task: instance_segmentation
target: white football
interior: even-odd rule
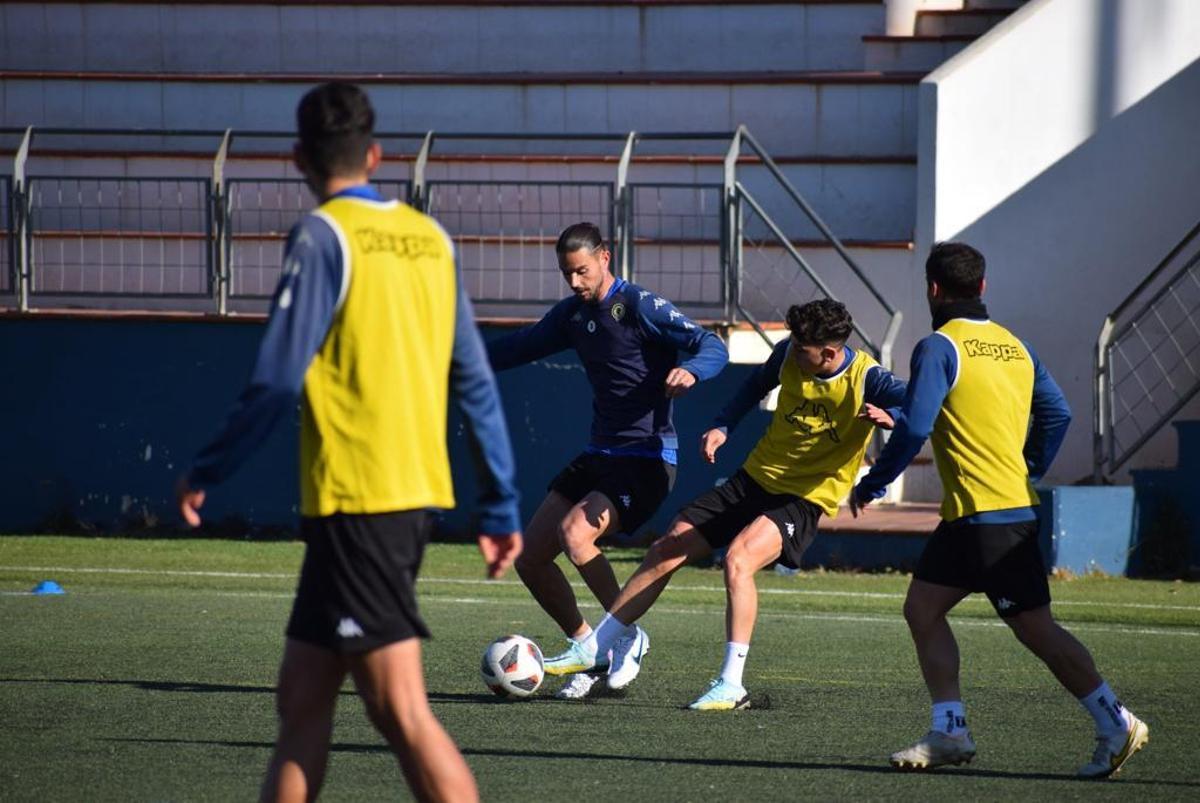
[[[487,647],[482,657],[481,674],[485,685],[498,696],[510,698],[522,698],[532,696],[541,685],[544,677],[543,657],[540,649],[534,642],[520,635],[509,635],[496,640]]]

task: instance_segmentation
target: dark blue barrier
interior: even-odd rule
[[[43,532],[82,527],[102,532],[132,530],[178,523],[172,505],[172,484],[197,449],[212,435],[249,374],[263,326],[257,321],[95,317],[11,316],[0,319],[0,361],[6,378],[0,396],[0,436],[5,458],[0,463],[0,532]],[[574,354],[565,353],[499,376],[518,464],[523,518],[528,521],[544,494],[546,483],[586,444],[591,417],[592,394]],[[202,512],[209,522],[226,523],[228,532],[294,527],[297,507],[296,419],[278,429],[231,481],[212,490]],[[646,531],[662,531],[678,507],[736,469],[763,430],[767,414],[753,411],[723,449],[716,467],[701,463],[697,438],[752,368],[732,364],[717,379],[701,384],[675,406],[681,441],[679,476],[676,488]],[[474,486],[460,419],[452,416],[450,442],[459,507],[445,516],[447,537],[466,535]],[[484,337],[498,336],[500,329],[485,327]]]

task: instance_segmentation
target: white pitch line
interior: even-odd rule
[[[91,567],[66,567],[0,566],[0,571],[52,573],[68,574],[73,573],[227,578],[240,579],[273,579],[296,580],[297,574],[282,573],[230,572]],[[839,591],[807,589],[791,589],[761,588],[757,593],[768,595],[835,597],[865,599],[904,600],[905,594],[900,593]],[[1054,607],[1099,607],[1119,609],[1142,609],[1146,610],[1200,612],[1200,606],[1170,605],[1151,603],[1123,603],[1080,600],[1053,600]],[[514,580],[493,580],[469,578],[422,577],[418,577],[418,584],[440,584],[521,587],[522,582]],[[726,590],[723,586],[704,586],[678,585],[673,589],[724,594]],[[985,597],[967,597],[966,602],[986,603]],[[587,586],[582,583],[570,583],[573,589],[587,590]]]

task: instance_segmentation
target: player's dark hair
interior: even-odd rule
[[[972,300],[980,297],[981,284],[985,274],[985,259],[979,251],[965,243],[955,242],[939,242],[932,247],[926,262],[925,271],[927,282],[936,282],[942,289],[946,298],[950,300]]]
[[[845,343],[852,331],[852,319],[844,304],[832,299],[819,299],[800,305],[793,305],[787,310],[786,323],[796,341],[803,345],[840,345]]]
[[[328,82],[315,87],[304,95],[297,108],[297,126],[300,146],[310,170],[324,178],[353,173],[361,170],[371,143],[375,120],[375,113],[366,94],[357,86],[343,82]]]
[[[567,227],[559,236],[555,248],[556,254],[561,255],[585,249],[590,253],[607,248],[600,230],[596,224],[589,222],[580,222]]]

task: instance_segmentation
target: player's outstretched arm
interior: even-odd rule
[[[664,385],[664,393],[669,398],[680,397],[698,382],[716,377],[728,362],[728,350],[719,337],[695,323],[682,313],[669,301],[643,290],[639,293],[636,305],[638,322],[643,332],[649,337],[691,355],[668,373]]]
[[[505,336],[489,341],[486,345],[486,359],[493,371],[501,371],[529,363],[567,349],[570,345],[567,332],[566,322],[571,310],[577,309],[579,302],[574,298],[568,298],[557,303],[536,323]]]
[[[934,423],[957,372],[957,354],[953,346],[943,337],[934,335],[922,340],[913,351],[910,372],[912,378],[905,389],[903,405],[892,434],[875,464],[850,493],[850,511],[855,516],[873,501],[883,496],[888,485],[896,479],[916,456],[932,431]],[[881,394],[877,399],[886,403],[886,398]]]
[[[217,434],[196,456],[189,471],[176,484],[176,497],[179,511],[190,527],[200,525],[199,509],[204,500],[204,489],[226,479],[258,448],[279,420],[296,408],[306,369],[323,341],[335,313],[342,284],[343,256],[336,235],[326,222],[310,215],[292,229],[285,252],[284,267],[274,298],[251,377]]]
[[[714,422],[714,428],[724,428],[727,434],[735,429],[745,415],[779,384],[780,373],[788,352],[789,340],[785,339],[773,347],[771,354],[765,362],[758,366],[742,384],[734,395],[717,416]]]
[[[480,549],[488,566],[488,577],[500,577],[512,564],[522,549],[517,494],[514,478],[515,467],[509,435],[501,406],[499,393],[475,321],[470,302],[460,287],[457,303],[455,338],[451,363],[450,384],[451,396],[462,412],[467,426],[468,442],[480,490],[478,501],[478,525]]]

